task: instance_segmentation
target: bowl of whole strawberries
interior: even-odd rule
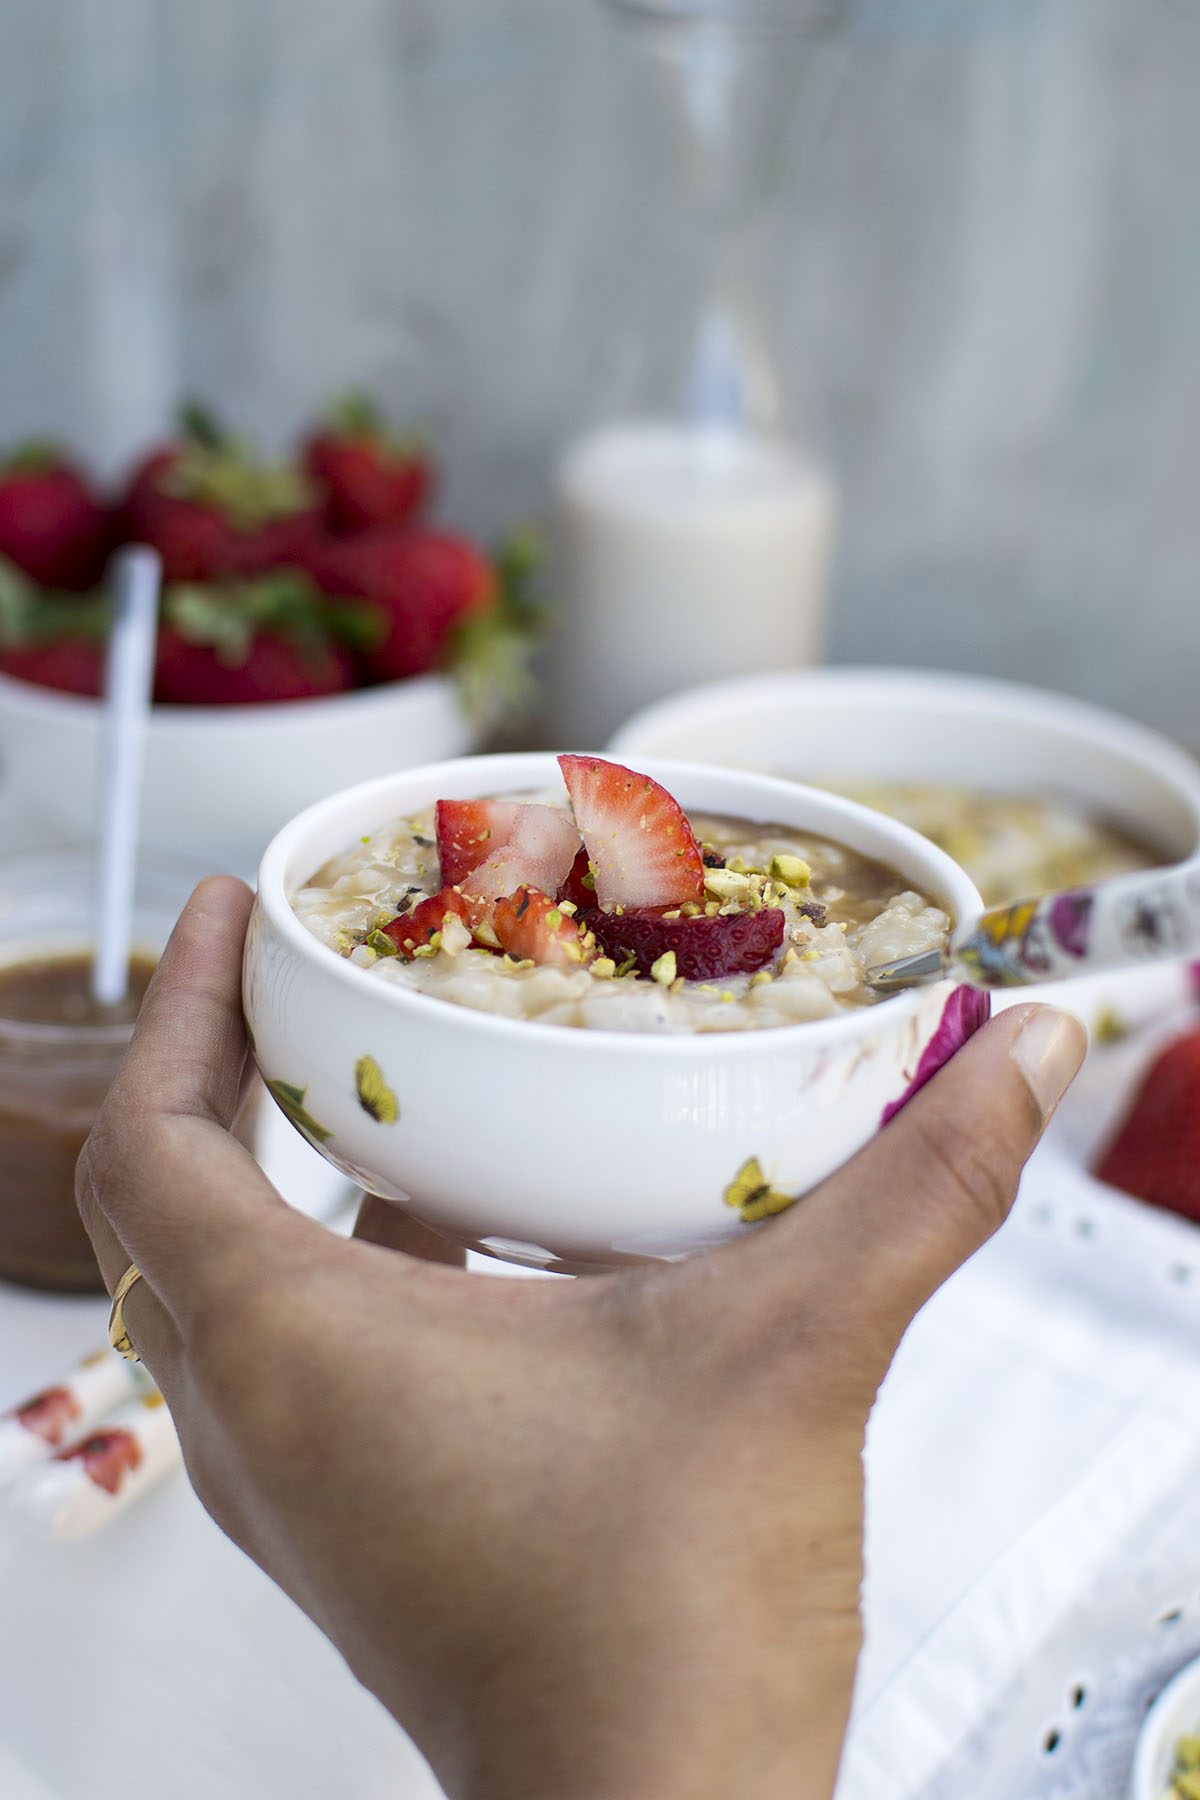
[[[460,754],[475,747],[520,690],[537,625],[536,547],[525,532],[493,550],[433,519],[438,471],[421,441],[389,431],[366,400],[340,401],[283,459],[269,460],[191,407],[173,437],[142,456],[115,495],[102,495],[73,458],[52,446],[28,445],[0,462],[0,794],[45,835],[85,839],[93,834],[103,727],[102,693],[109,609],[104,573],[114,549],[129,542],[150,545],[161,558],[163,582],[141,820],[143,840],[248,873],[282,821],[313,801],[378,771]]]

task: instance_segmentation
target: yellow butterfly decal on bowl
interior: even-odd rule
[[[731,1183],[725,1188],[723,1197],[726,1204],[737,1209],[744,1222],[751,1223],[782,1212],[795,1203],[796,1196],[784,1194],[770,1186],[756,1157],[750,1157],[743,1163]]]
[[[399,1103],[393,1090],[389,1087],[377,1062],[369,1054],[358,1058],[355,1067],[355,1080],[357,1097],[364,1110],[378,1122],[386,1124],[395,1123],[399,1116]]]

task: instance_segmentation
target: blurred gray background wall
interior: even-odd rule
[[[594,407],[600,348],[636,272],[621,262],[625,222],[655,170],[655,143],[623,83],[596,0],[8,0],[0,20],[0,442],[59,432],[109,476],[165,426],[180,395],[201,395],[273,448],[332,391],[364,384],[396,415],[428,426],[449,472],[443,515],[482,533],[542,511],[553,449]],[[811,49],[779,172],[787,238],[780,279],[784,368],[795,428],[829,458],[845,497],[829,649],[833,659],[959,667],[1038,681],[1118,706],[1200,745],[1200,0],[862,0],[840,33]]]

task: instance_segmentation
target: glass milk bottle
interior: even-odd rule
[[[697,682],[815,661],[821,654],[835,517],[833,484],[822,464],[788,433],[769,313],[779,294],[775,266],[782,226],[773,189],[787,121],[814,30],[831,22],[832,0],[600,0],[622,34],[631,103],[639,86],[651,88],[655,119],[673,139],[666,160],[652,159],[642,190],[631,195],[612,370],[602,370],[595,422],[561,448],[552,470],[552,571],[557,620],[547,653],[545,726],[556,745],[599,749],[619,724],[651,701]]]

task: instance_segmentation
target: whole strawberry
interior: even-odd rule
[[[190,705],[240,705],[318,697],[347,690],[354,685],[356,670],[352,650],[329,633],[319,596],[303,573],[289,571],[256,580],[209,587],[182,585],[166,591],[157,645],[154,694],[159,703]]]
[[[356,532],[383,524],[395,524],[413,520],[427,504],[433,482],[432,464],[418,439],[389,432],[373,404],[363,396],[351,396],[328,408],[325,421],[309,438],[302,449],[302,466],[325,496],[327,525],[336,533]]]
[[[122,510],[122,531],[126,539],[147,544],[160,552],[164,582],[212,581],[231,576],[253,576],[281,566],[302,565],[323,531],[323,515],[317,496],[299,469],[263,462],[245,444],[229,437],[193,409],[182,438],[149,454],[131,475]]]
[[[0,668],[5,674],[36,685],[82,695],[100,695],[104,683],[109,616],[108,598],[100,589],[86,596],[43,588],[0,557]]]
[[[382,620],[382,638],[362,659],[370,680],[381,682],[406,678],[431,670],[444,659],[455,625],[490,606],[497,593],[495,566],[471,540],[446,532],[417,531],[395,526],[381,526],[353,537],[326,540],[307,564],[323,591],[331,597],[355,597],[374,604]]]
[[[83,476],[61,450],[50,444],[31,444],[14,451],[0,466],[0,554],[41,586],[83,593],[99,584],[114,539],[112,518]]]
[[[1200,1029],[1195,1029],[1173,1040],[1151,1064],[1114,1139],[1098,1159],[1094,1172],[1101,1180],[1147,1202],[1200,1222]]]
[[[103,691],[106,656],[104,643],[90,637],[65,636],[38,644],[24,645],[0,645],[0,670],[7,675],[44,687],[86,696],[99,696]]]

